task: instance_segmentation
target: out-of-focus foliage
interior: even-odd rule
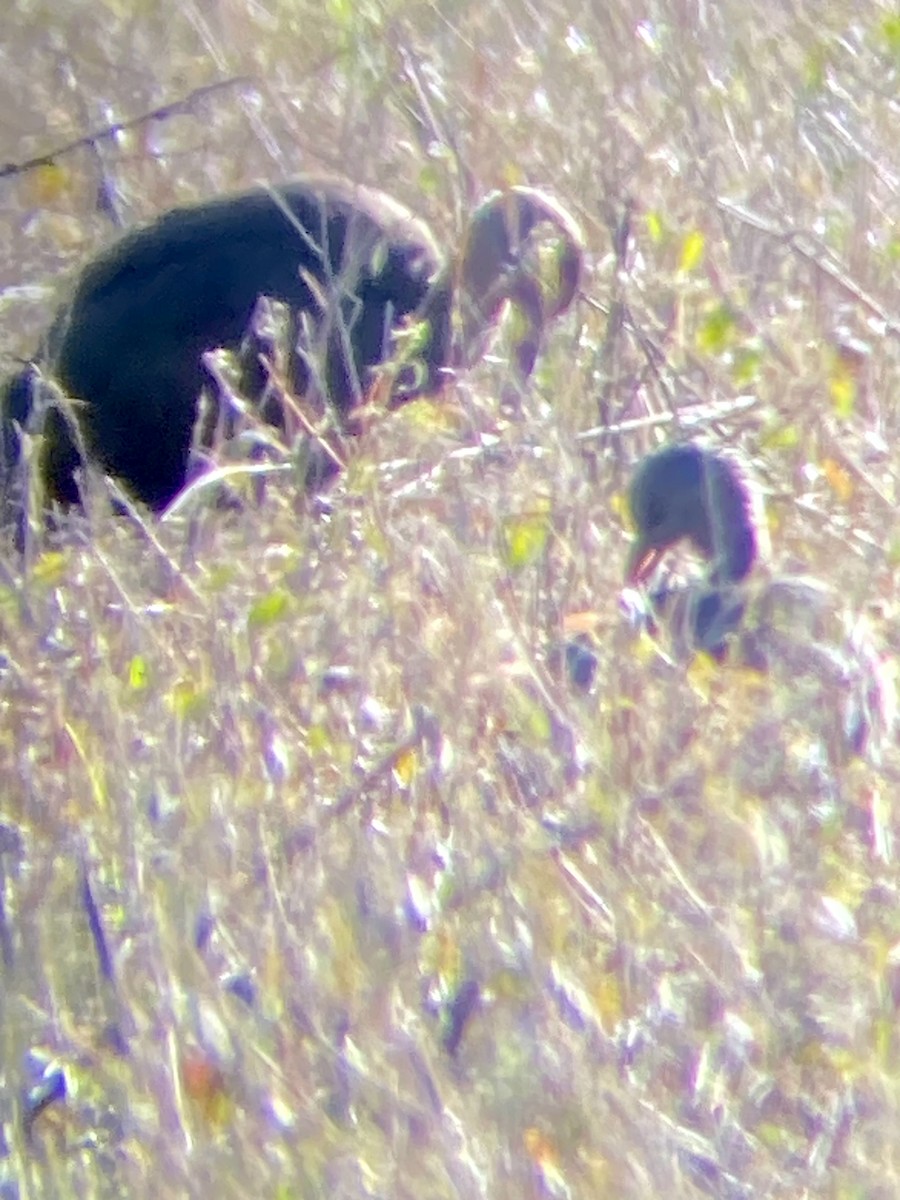
[[[3,176],[0,307],[6,365],[32,352],[69,273],[119,231],[179,202],[301,172],[338,172],[392,191],[456,246],[464,216],[491,188],[516,181],[549,188],[583,225],[590,254],[584,297],[548,343],[533,385],[523,393],[505,364],[510,332],[438,403],[373,418],[326,503],[303,496],[291,474],[273,474],[242,511],[199,502],[186,515],[142,528],[98,510],[89,529],[76,519],[23,560],[6,550],[0,582],[0,1092],[3,1195],[446,1197],[892,1197],[898,1194],[900,931],[896,744],[876,762],[849,759],[839,737],[840,683],[673,661],[620,597],[628,536],[621,498],[633,462],[666,437],[695,432],[747,455],[766,492],[775,571],[804,571],[831,586],[836,608],[865,618],[889,669],[898,650],[898,88],[898,18],[877,3],[526,4],[516,0],[146,3],[19,0],[3,12],[2,162],[42,164]],[[592,657],[580,688],[568,677],[564,639],[577,633]]]

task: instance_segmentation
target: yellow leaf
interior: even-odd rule
[[[316,723],[309,726],[306,733],[306,748],[310,755],[314,757],[330,752],[333,745],[333,740],[331,732],[325,725]]]
[[[679,268],[682,273],[687,275],[694,271],[699,265],[703,258],[705,249],[705,237],[699,230],[693,230],[685,236],[682,244]]]
[[[418,772],[418,756],[414,747],[402,752],[395,758],[392,770],[394,778],[398,785],[404,788],[410,787]]]
[[[608,1035],[612,1035],[617,1025],[621,1022],[624,1011],[624,1004],[620,980],[615,974],[609,973],[602,977],[599,983],[594,987],[592,996],[598,1017],[604,1030]]]
[[[633,530],[633,520],[627,495],[623,492],[617,491],[612,496],[610,500],[610,508],[614,515],[621,520],[629,531]]]
[[[82,222],[70,214],[51,210],[44,214],[41,221],[42,233],[60,249],[73,249],[81,247],[85,240],[85,228]]]
[[[556,1146],[543,1132],[534,1127],[530,1127],[523,1133],[523,1141],[527,1152],[532,1160],[544,1170],[548,1166],[554,1167],[558,1164],[559,1156]]]
[[[831,372],[828,384],[829,393],[837,416],[842,419],[847,419],[854,413],[857,395],[857,385],[856,376],[851,360],[837,353],[833,358]]]
[[[524,514],[505,520],[503,528],[503,542],[504,556],[508,566],[517,571],[534,562],[542,556],[549,538],[550,528],[548,519],[545,513],[539,511]]]
[[[799,444],[800,440],[799,430],[794,425],[775,425],[762,435],[761,448],[769,450],[787,450],[796,448]]]
[[[552,737],[552,725],[545,707],[538,697],[531,695],[527,690],[516,687],[509,690],[509,707],[506,714],[505,730],[512,738],[525,737],[532,744],[546,743]]]
[[[893,1054],[893,1050],[896,1043],[894,1021],[885,1016],[877,1016],[868,1040],[873,1047],[876,1061],[884,1069],[889,1067]]]
[[[228,1090],[223,1072],[210,1056],[200,1051],[190,1051],[183,1056],[181,1064],[181,1077],[184,1091],[196,1107],[196,1111],[212,1125],[222,1128],[233,1116],[235,1104]]]
[[[835,460],[828,458],[822,462],[821,467],[826,481],[841,502],[847,504],[852,499],[854,492],[854,485],[849,472]]]
[[[709,700],[712,687],[721,670],[720,666],[712,656],[704,652],[699,652],[694,657],[687,669],[687,680],[693,690],[705,700]]]
[[[761,1143],[765,1147],[779,1151],[790,1143],[790,1134],[784,1125],[773,1121],[762,1122],[755,1127],[755,1132]]]
[[[591,634],[597,629],[600,622],[600,614],[592,610],[583,610],[564,615],[562,623],[563,633],[567,636],[574,636],[578,634]]]
[[[167,699],[168,704],[174,715],[180,718],[185,718],[197,715],[203,711],[208,697],[206,691],[200,688],[194,680],[188,679],[180,679],[174,684],[169,693]]]
[[[41,555],[34,565],[33,572],[33,579],[37,582],[50,587],[62,582],[66,576],[67,560],[61,552],[48,552]]]
[[[141,656],[134,656],[129,665],[129,684],[132,689],[137,690],[142,690],[147,687],[149,674],[146,660]]]
[[[408,425],[411,429],[429,434],[444,433],[454,433],[462,429],[466,418],[461,410],[452,405],[437,401],[430,397],[420,397],[413,401],[403,404],[393,418]]]
[[[506,189],[520,185],[526,182],[521,166],[513,161],[507,160],[501,172],[501,188]]]
[[[329,950],[327,965],[330,969],[333,985],[342,1001],[349,1002],[357,995],[362,984],[364,973],[354,914],[350,911],[350,907],[336,900],[322,904],[320,915]]]
[[[633,640],[630,647],[630,651],[636,662],[645,666],[658,657],[660,653],[660,647],[650,632],[642,626],[638,634]]]
[[[422,952],[422,968],[425,973],[437,977],[445,993],[450,994],[458,988],[462,975],[462,954],[459,943],[454,933],[439,925],[431,935],[426,937]]]
[[[537,1169],[542,1173],[547,1189],[553,1194],[568,1194],[569,1190],[565,1182],[559,1163],[559,1153],[556,1143],[539,1129],[532,1127],[525,1130],[523,1140],[526,1151]]]
[[[352,917],[348,914],[347,907],[336,899],[323,905],[320,911],[329,937],[330,948],[336,958],[351,958],[357,956],[357,942],[355,926]]]
[[[644,220],[648,236],[651,242],[655,245],[659,245],[665,237],[666,229],[664,220],[659,212],[651,211],[644,214]]]
[[[30,203],[36,206],[44,207],[55,203],[71,191],[72,178],[70,171],[54,162],[38,166],[27,175],[27,192]]]

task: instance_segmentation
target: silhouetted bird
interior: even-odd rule
[[[77,422],[51,402],[44,423],[42,473],[49,499],[70,505],[80,498],[76,474],[84,452],[139,499],[157,510],[168,504],[185,483],[200,393],[211,381],[205,353],[219,348],[239,350],[261,296],[286,304],[292,315],[289,382],[298,396],[311,393],[334,411],[339,425],[366,396],[380,366],[396,355],[398,365],[390,386],[392,404],[436,391],[451,370],[473,363],[507,300],[520,308],[522,332],[514,346],[516,366],[524,379],[533,371],[547,324],[569,308],[577,292],[583,264],[583,241],[577,225],[561,206],[539,191],[522,187],[489,196],[473,215],[460,253],[444,257],[427,226],[386,194],[334,179],[305,178],[276,187],[262,188],[174,210],[118,241],[86,265],[53,323],[37,361],[41,374],[52,378],[74,403]],[[8,382],[4,395],[3,446],[7,480],[18,457],[20,443],[12,423],[28,424],[34,405],[37,373],[31,364]],[[558,241],[556,288],[544,286],[536,260],[537,227],[547,228]],[[394,337],[404,323],[418,326],[397,350]]]
[[[687,541],[708,563],[703,577],[683,585],[664,584],[649,592],[646,612],[650,626],[658,619],[668,630],[676,657],[686,660],[698,651],[765,672],[777,671],[788,680],[814,679],[831,686],[841,699],[843,732],[848,748],[859,755],[883,740],[894,723],[896,700],[893,676],[874,648],[864,621],[844,611],[834,591],[815,579],[755,571],[767,544],[761,501],[757,490],[735,457],[693,444],[671,445],[647,456],[635,469],[628,493],[636,533],[625,572],[629,585],[648,585],[666,552],[682,539]]]
[[[710,582],[736,582],[746,577],[759,556],[765,536],[759,494],[735,459],[689,443],[669,446],[645,457],[635,470],[629,489],[629,503],[636,534],[626,574],[631,584],[647,581],[669,548],[684,538],[709,562]]]

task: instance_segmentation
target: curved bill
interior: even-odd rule
[[[645,582],[652,574],[664,556],[664,548],[648,545],[638,540],[634,544],[628,558],[626,569],[626,583],[632,586]]]

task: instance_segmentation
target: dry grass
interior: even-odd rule
[[[467,205],[504,180],[548,186],[583,221],[592,257],[584,302],[560,330],[514,419],[497,402],[511,386],[499,351],[438,407],[413,405],[368,433],[324,512],[282,475],[243,513],[209,510],[146,529],[102,515],[23,568],[10,554],[0,595],[2,1072],[2,1196],[519,1197],[895,1197],[900,1191],[898,752],[889,745],[880,764],[848,762],[831,731],[841,698],[828,683],[676,668],[631,630],[618,605],[626,542],[619,498],[635,458],[682,425],[746,452],[768,492],[776,568],[801,568],[833,585],[836,605],[865,613],[886,653],[898,650],[897,403],[898,18],[881,5],[655,4],[404,3],[140,6],[18,3],[4,23],[3,160],[18,162],[226,77],[251,78],[128,135],[5,180],[0,276],[5,351],[25,355],[50,316],[55,279],[113,236],[95,196],[105,178],[128,224],[181,200],[305,170],[337,169],[395,192],[451,240]],[[560,678],[558,651],[567,616],[594,611],[600,668],[587,696]],[[29,1119],[43,1068],[63,1073],[68,1095]]]

